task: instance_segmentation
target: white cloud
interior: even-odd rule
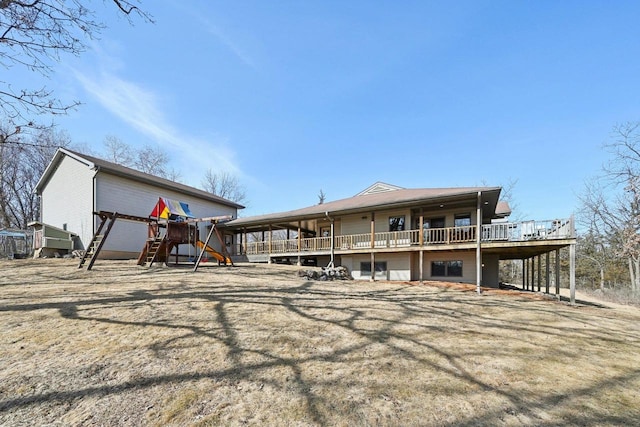
[[[236,43],[231,40],[220,28],[212,23],[207,19],[203,17],[200,17],[200,20],[204,26],[207,32],[214,36],[225,46],[238,58],[244,63],[252,68],[255,68],[255,64],[251,57]]]
[[[177,8],[190,16],[192,20],[199,22],[203,27],[206,32],[214,36],[217,41],[225,47],[244,64],[252,68],[256,68],[256,64],[253,59],[239,43],[234,40],[228,35],[228,31],[224,31],[222,27],[213,23],[209,17],[213,12],[209,10],[210,4],[206,9],[186,2],[173,2],[173,6]]]
[[[112,72],[102,71],[93,75],[73,70],[76,78],[87,92],[95,98],[102,106],[141,133],[152,139],[169,151],[172,156],[177,157],[182,165],[191,165],[191,170],[182,171],[188,174],[198,173],[192,169],[200,169],[202,173],[213,165],[218,168],[241,176],[241,172],[234,160],[235,153],[226,146],[225,141],[219,140],[214,142],[191,136],[181,130],[174,128],[160,108],[158,98],[154,92],[134,83],[121,78]]]

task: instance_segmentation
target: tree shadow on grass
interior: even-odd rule
[[[331,424],[337,420],[330,410],[331,404],[320,390],[333,386],[332,382],[324,378],[311,378],[306,371],[306,365],[315,362],[359,364],[372,362],[363,354],[373,347],[381,347],[386,350],[378,353],[374,366],[383,366],[389,358],[398,358],[481,392],[499,396],[509,408],[544,424],[537,414],[540,409],[565,405],[573,399],[591,395],[601,389],[625,386],[640,379],[640,370],[633,370],[595,382],[588,387],[576,388],[533,398],[520,394],[514,389],[497,387],[467,369],[469,359],[478,356],[498,358],[512,356],[506,348],[471,350],[445,345],[428,335],[477,333],[484,340],[504,340],[501,331],[507,328],[520,334],[509,339],[523,346],[530,345],[526,337],[544,335],[557,339],[585,340],[624,345],[630,336],[624,331],[599,330],[595,323],[588,330],[578,327],[541,331],[538,325],[518,319],[518,315],[533,312],[553,319],[574,317],[586,322],[593,322],[592,316],[574,312],[561,312],[550,302],[498,297],[501,308],[511,310],[513,319],[482,313],[496,308],[496,300],[449,290],[436,290],[404,285],[380,285],[379,289],[358,289],[356,285],[329,286],[306,281],[293,286],[276,285],[267,289],[257,286],[211,286],[200,289],[138,289],[125,294],[100,296],[72,301],[6,305],[0,308],[0,312],[33,311],[55,309],[62,318],[77,322],[96,322],[131,327],[155,327],[185,332],[165,339],[158,338],[149,348],[158,357],[162,350],[188,340],[203,338],[217,342],[226,354],[229,366],[224,368],[148,376],[114,384],[106,384],[7,398],[0,401],[0,413],[50,402],[71,402],[82,397],[111,395],[161,385],[187,383],[203,379],[264,381],[273,368],[283,368],[291,372],[296,393],[305,403],[305,411],[311,422],[318,425]],[[286,355],[272,347],[262,348],[244,342],[239,332],[243,326],[232,311],[240,305],[256,306],[267,312],[279,311],[285,314],[293,335],[297,324],[311,325],[318,330],[347,334],[353,343],[337,345],[329,351],[314,351],[296,356]],[[164,321],[122,320],[117,315],[99,316],[89,310],[102,307],[127,309],[132,304],[164,301],[176,304],[199,301],[214,304],[215,324],[202,327],[173,317]],[[505,409],[487,408],[448,425],[488,425],[501,422]],[[611,416],[596,411],[581,421],[581,426],[632,420],[630,415]],[[279,378],[267,378],[268,382],[276,389],[285,387]],[[561,348],[552,348],[557,356],[569,357],[574,353]],[[245,358],[250,355],[260,356],[260,361],[248,363]],[[359,386],[367,387],[366,379],[361,377]],[[423,335],[415,336],[414,328]]]

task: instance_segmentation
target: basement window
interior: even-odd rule
[[[387,270],[387,261],[382,261],[380,262],[375,262],[374,265],[376,275],[381,274],[386,274]],[[371,262],[360,262],[360,271],[361,275],[371,275]]]
[[[455,261],[433,261],[431,264],[431,277],[463,277],[462,261],[457,260]]]

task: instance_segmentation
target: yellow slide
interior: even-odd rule
[[[232,262],[230,258],[226,258],[220,253],[214,249],[209,246],[204,244],[205,243],[199,240],[195,243],[199,249],[204,250],[212,256],[217,260],[226,264],[232,264]]]

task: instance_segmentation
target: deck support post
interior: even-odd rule
[[[570,254],[570,304],[575,306],[575,289],[576,285],[575,278],[576,251],[576,243],[570,244],[569,248]]]
[[[375,248],[375,213],[371,211],[370,234],[371,232],[371,249]]]
[[[247,253],[247,247],[248,239],[247,232],[246,228],[243,228],[242,240],[243,242],[243,247],[241,250],[241,255],[246,255]]]
[[[522,259],[522,290],[525,290],[526,288],[526,280],[527,276],[526,267],[526,259]]]
[[[273,226],[269,225],[268,245],[268,264],[271,264],[272,262],[271,256],[272,250],[272,227]]]
[[[481,247],[482,213],[482,192],[478,190],[477,199],[476,228],[476,245],[477,243],[476,252],[476,290],[478,294],[481,294],[482,272],[482,260]]]
[[[370,254],[371,272],[371,274],[370,281],[375,281],[375,253],[372,251]]]
[[[531,278],[530,285],[530,291],[533,292],[535,291],[535,264],[536,266],[535,256],[531,258],[531,265],[530,274]]]
[[[424,242],[424,222],[423,207],[420,211],[419,222],[419,244],[420,248],[419,255],[419,277],[420,275],[419,281],[422,285],[424,278],[424,252],[423,248]]]
[[[297,266],[301,266],[301,221],[298,221],[297,236],[297,249],[298,253],[297,260]]]
[[[560,294],[560,249],[556,249],[555,254],[555,293],[558,297]]]
[[[330,220],[330,240],[331,238],[330,245],[330,262],[328,266],[329,267],[333,268],[334,266],[335,247],[334,228],[334,220],[333,218],[329,216],[328,212],[325,212],[325,214],[326,218]]]
[[[375,253],[372,251],[375,247],[375,212],[371,212],[370,232],[371,234],[371,254],[370,252],[371,274],[370,281],[375,281]]]
[[[538,261],[537,268],[537,291],[540,292],[541,290],[541,258],[539,254],[537,257]]]
[[[550,285],[550,252],[546,252],[545,267],[545,293],[549,295]]]

